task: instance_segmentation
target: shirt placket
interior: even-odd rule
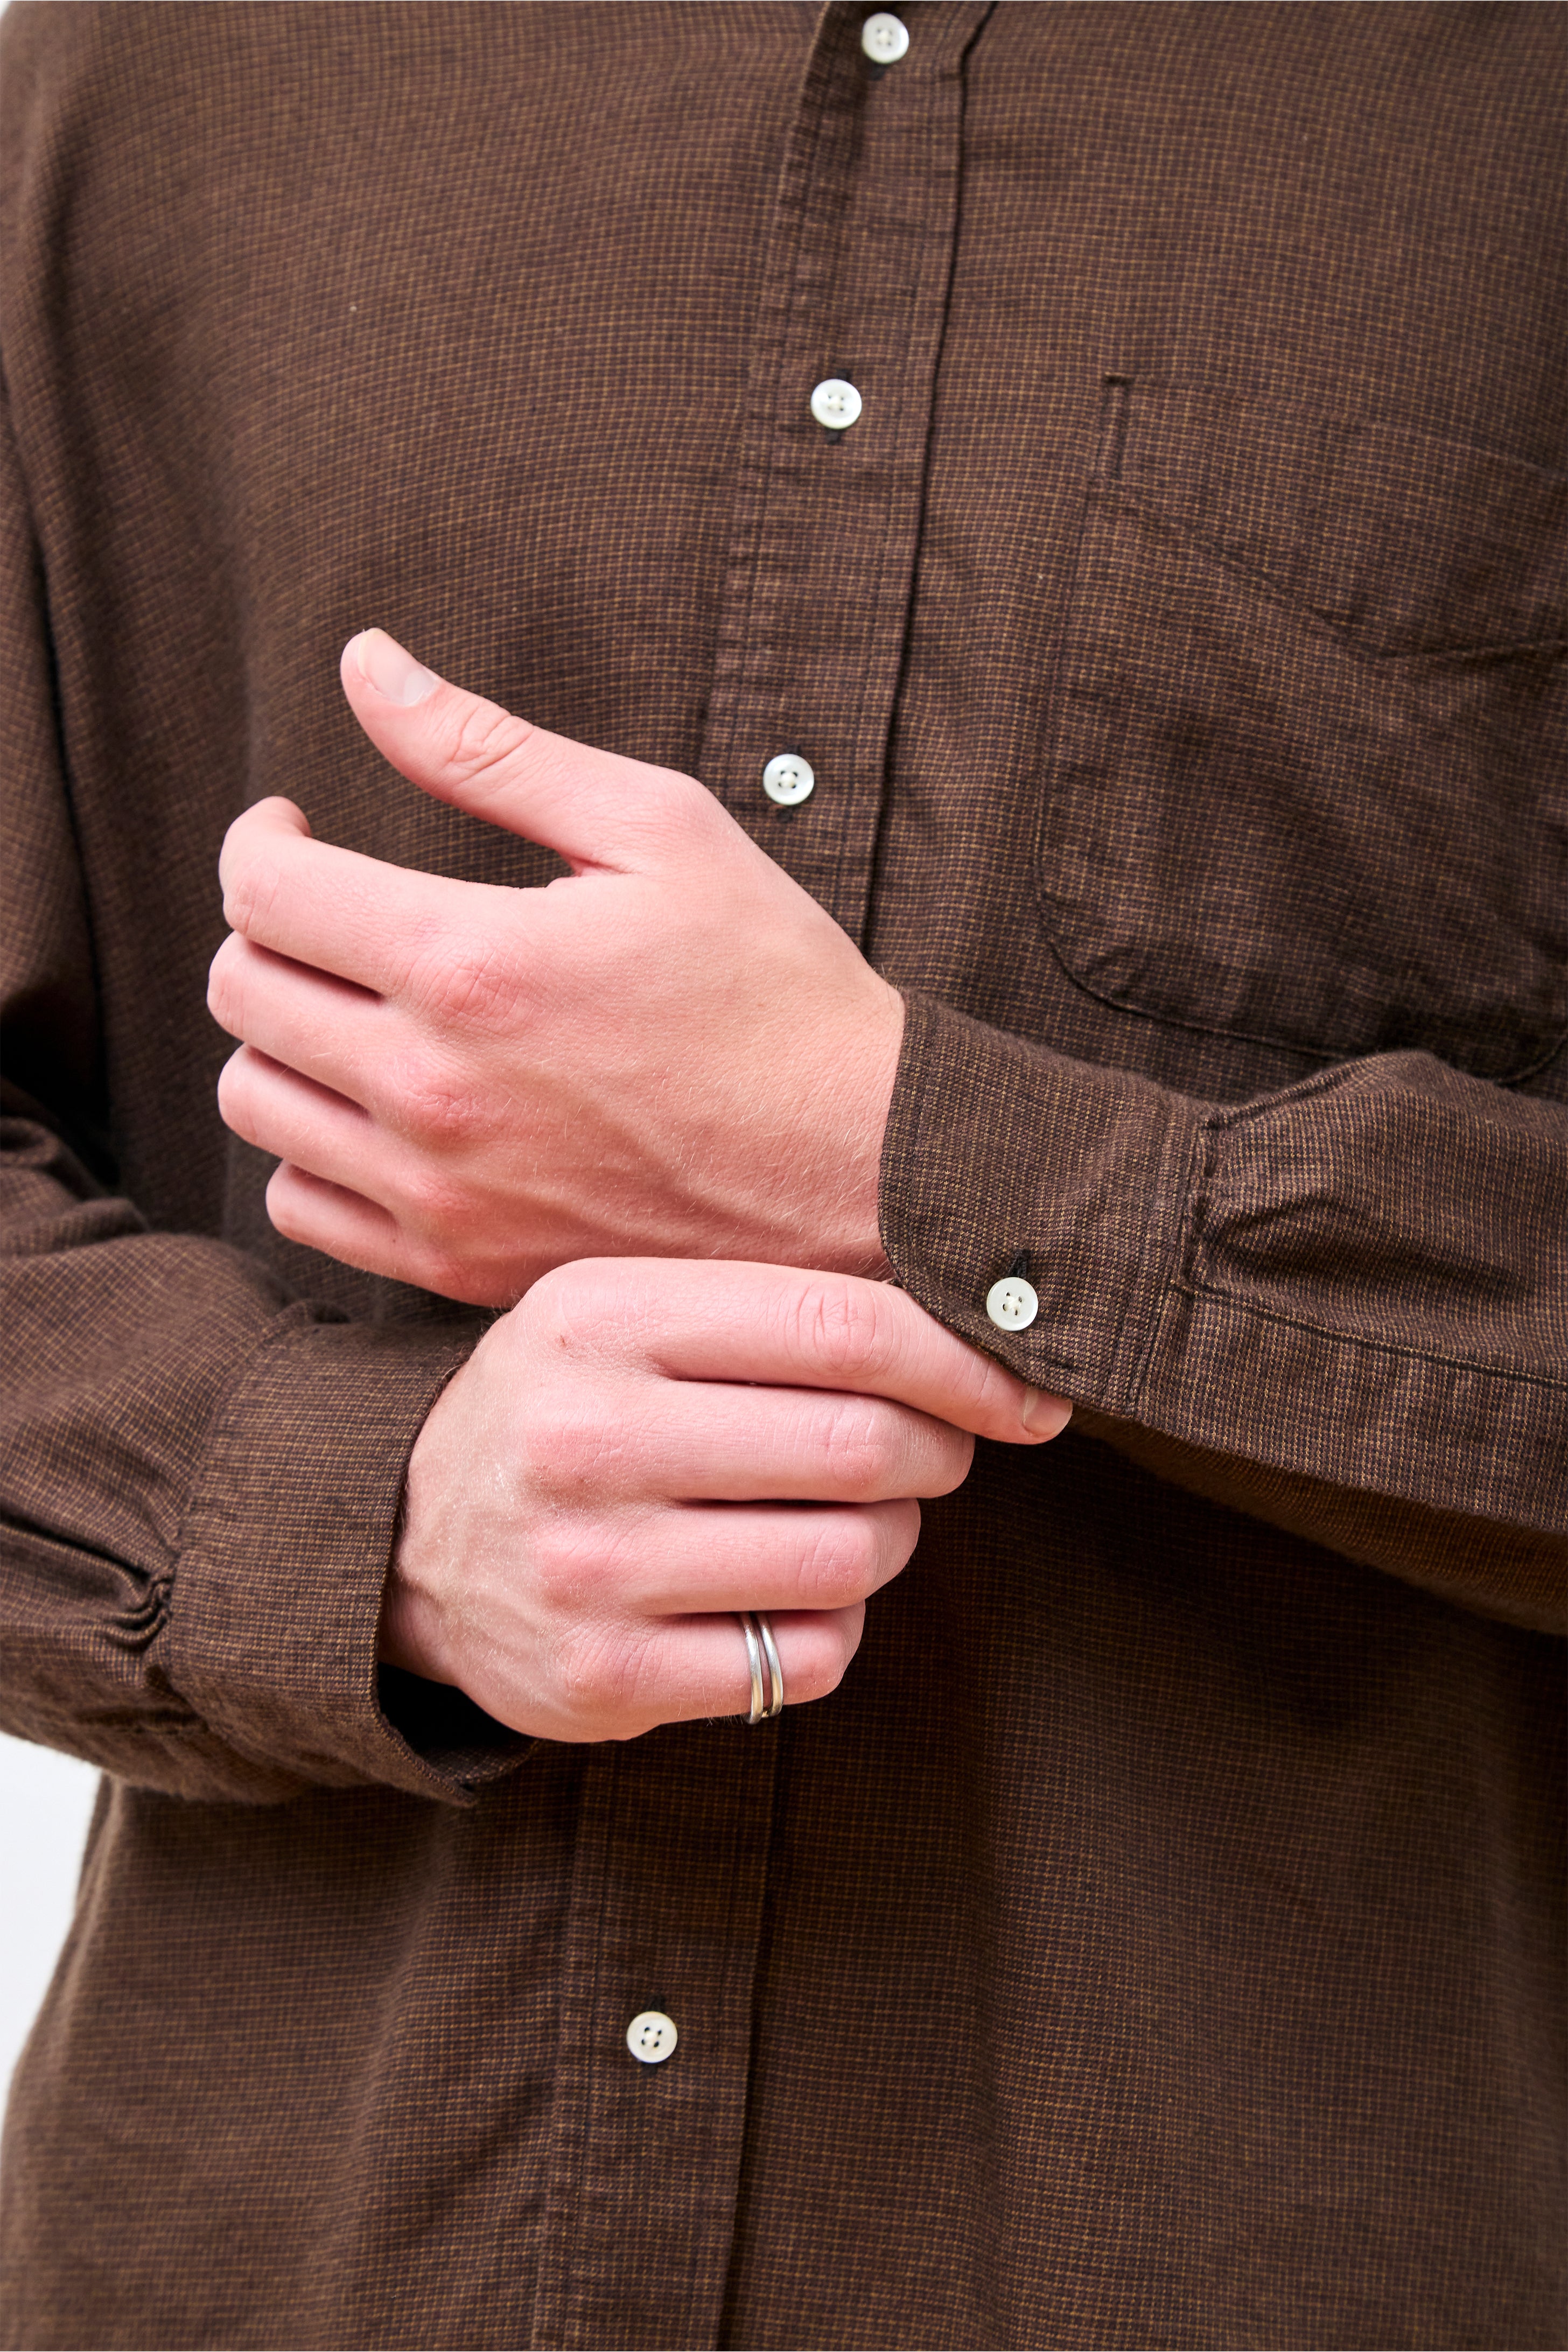
[[[752,2048],[753,1984],[760,1940],[778,1730],[738,1721],[668,1727],[638,1742],[594,1749],[585,1766],[563,1964],[551,2176],[540,2257],[533,2341],[537,2347],[699,2347],[716,2343],[730,2256]],[[633,2027],[651,2015],[659,2026],[631,2035]]]
[[[858,939],[864,934],[918,541],[922,478],[957,215],[964,53],[991,3],[903,9],[909,47],[889,64],[888,13],[831,5],[821,12],[788,132],[769,235],[738,444],[731,546],[700,773],[748,831]],[[707,2346],[719,2342],[744,2137],[779,1726],[678,1727],[586,1759],[563,1969],[551,2184],[541,2246],[533,2342],[537,2347]],[[845,427],[832,401],[812,397],[833,379],[854,386],[860,410]],[[650,2015],[639,2055],[627,2047],[628,2027]]]
[[[894,706],[909,621],[928,440],[958,218],[965,54],[991,5],[933,4],[902,10],[910,45],[899,61],[882,67],[862,43],[872,11],[833,5],[822,11],[788,136],[770,228],[741,433],[731,549],[700,774],[742,824],[858,941],[865,935]],[[852,385],[861,405],[847,429],[813,414],[813,392],[837,381]],[[780,759],[810,770],[809,793],[787,778],[783,805],[769,794],[763,773]]]

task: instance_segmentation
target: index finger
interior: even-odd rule
[[[607,1259],[579,1262],[543,1277],[516,1311],[558,1317],[571,1343],[625,1360],[627,1355],[674,1380],[754,1382],[847,1391],[894,1400],[978,1436],[1016,1444],[1036,1444],[1058,1435],[1071,1415],[1067,1401],[1030,1387],[993,1359],[946,1329],[900,1289],[854,1276],[733,1261]]]
[[[302,813],[289,801],[272,797],[246,811],[228,828],[219,862],[225,916],[232,929],[254,943],[384,995],[397,994],[426,945],[466,920],[457,896],[487,887],[415,872],[313,838]]]

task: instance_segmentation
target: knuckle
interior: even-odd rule
[[[214,956],[209,969],[206,1002],[213,1018],[232,1034],[237,1033],[242,1010],[243,992],[240,974],[243,943],[237,933],[231,931]]]
[[[1021,1381],[995,1359],[960,1341],[965,1351],[962,1370],[969,1375],[969,1403],[976,1419],[984,1419],[989,1426],[1011,1435],[1016,1431],[1019,1417]]]
[[[281,877],[275,860],[248,845],[243,852],[227,860],[223,887],[223,913],[232,930],[244,937],[265,922],[281,889]]]
[[[477,1258],[461,1245],[461,1227],[457,1244],[443,1240],[439,1234],[416,1235],[399,1228],[398,1242],[405,1254],[405,1265],[398,1269],[399,1278],[442,1297],[473,1306],[506,1311],[515,1302],[518,1286],[508,1268],[495,1266],[481,1257]]]
[[[535,1529],[529,1551],[531,1576],[539,1596],[552,1612],[573,1618],[585,1614],[596,1599],[604,1580],[596,1549],[579,1523],[565,1514],[548,1519]]]
[[[890,1412],[871,1400],[852,1396],[825,1400],[816,1407],[816,1446],[837,1493],[868,1500],[886,1491],[900,1454]]]
[[[478,698],[468,698],[447,716],[437,748],[444,764],[468,786],[491,782],[535,732],[530,723]]]
[[[920,1491],[932,1496],[954,1492],[966,1480],[973,1464],[975,1441],[970,1433],[936,1423],[937,1441],[932,1449],[928,1471],[920,1483]]]
[[[866,1596],[879,1582],[881,1546],[879,1532],[873,1520],[863,1515],[844,1514],[819,1520],[811,1531],[800,1569],[801,1606],[833,1611]]]
[[[268,1219],[277,1233],[284,1239],[307,1244],[311,1241],[313,1230],[306,1202],[286,1162],[274,1171],[266,1189],[265,1201]]]
[[[518,1345],[539,1356],[553,1371],[563,1357],[574,1353],[577,1318],[573,1310],[574,1267],[571,1264],[549,1269],[530,1286],[509,1320]]]
[[[554,1675],[566,1712],[582,1724],[612,1724],[635,1711],[645,1677],[645,1654],[626,1627],[597,1623],[575,1624],[558,1643]]]
[[[921,1503],[912,1496],[892,1501],[884,1506],[884,1529],[889,1575],[898,1575],[907,1566],[919,1542],[922,1521]]]
[[[403,1172],[395,1196],[402,1222],[436,1259],[458,1256],[449,1246],[452,1237],[461,1234],[468,1223],[472,1204],[469,1195],[457,1181],[426,1163],[417,1162]]]
[[[553,1364],[565,1355],[585,1360],[602,1360],[606,1353],[605,1335],[622,1332],[628,1323],[627,1279],[623,1263],[605,1260],[571,1261],[546,1270],[530,1287],[519,1311],[529,1338]]]
[[[789,1658],[785,1665],[785,1688],[791,1703],[807,1702],[828,1696],[840,1685],[857,1648],[858,1618],[852,1625],[847,1614],[798,1623],[793,1627]]]
[[[849,1384],[880,1370],[887,1350],[886,1313],[876,1286],[849,1276],[816,1276],[799,1286],[789,1302],[789,1339],[802,1359]]]
[[[712,793],[698,780],[680,772],[637,762],[637,788],[635,795],[628,794],[629,806],[651,837],[664,844],[679,841],[683,845],[711,839],[715,817],[725,815]]]
[[[462,1146],[475,1142],[486,1124],[483,1107],[474,1089],[459,1073],[428,1055],[410,1055],[391,1071],[386,1088],[388,1114],[402,1131],[421,1143],[437,1147]]]
[[[223,918],[233,932],[243,935],[248,931],[255,908],[253,875],[249,866],[237,861],[231,865],[225,877],[222,898]]]
[[[242,1047],[226,1060],[217,1080],[216,1096],[220,1117],[232,1132],[249,1143],[258,1143],[251,1076],[252,1066],[247,1049]]]
[[[355,1245],[366,1254],[357,1255],[353,1262],[407,1285],[442,1296],[460,1299],[465,1297],[460,1279],[461,1271],[408,1231],[394,1217],[375,1237],[374,1246],[367,1236]]]

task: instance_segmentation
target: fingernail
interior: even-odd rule
[[[356,657],[362,675],[385,698],[406,708],[421,701],[441,682],[437,675],[420,664],[383,630],[372,629],[362,634],[357,641]]]
[[[1026,1391],[1021,1418],[1025,1429],[1032,1434],[1053,1439],[1067,1426],[1072,1416],[1071,1403],[1058,1396],[1031,1388]]]

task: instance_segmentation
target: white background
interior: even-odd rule
[[[0,2096],[3,2093],[43,1994],[70,1917],[83,1841],[97,1787],[98,1772],[76,1759],[0,1735]]]

